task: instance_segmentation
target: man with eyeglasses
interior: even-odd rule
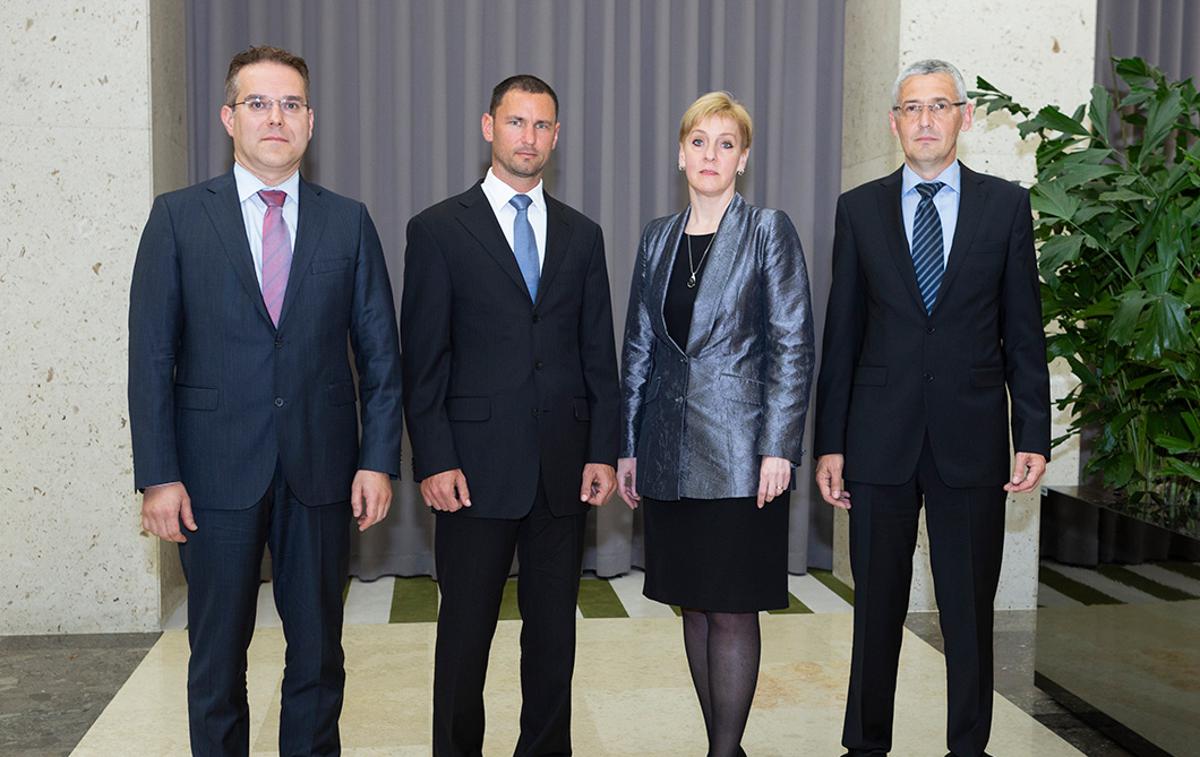
[[[287,641],[280,714],[280,754],[339,754],[338,721],[343,699],[342,594],[347,578],[350,523],[365,531],[386,516],[392,496],[390,480],[399,474],[401,426],[400,355],[393,299],[379,239],[365,206],[302,179],[298,169],[314,129],[307,66],[302,58],[277,47],[254,47],[235,55],[228,69],[221,119],[233,142],[234,168],[220,177],[156,198],[142,237],[133,274],[130,308],[129,397],[136,488],[143,491],[142,526],[161,539],[177,543],[188,584],[188,631],[191,650],[187,685],[191,748],[194,754],[248,755],[249,719],[246,688],[247,648],[253,633],[264,545],[271,551],[274,597]],[[348,339],[353,348],[358,386],[347,354]]]
[[[851,567],[855,584],[853,651],[842,743],[851,755],[885,755],[890,750],[898,660],[908,601],[920,508],[924,507],[948,673],[948,749],[957,757],[985,755],[992,718],[992,625],[1004,541],[1006,493],[1033,491],[1044,472],[1050,445],[1048,373],[1028,193],[1010,181],[974,172],[956,160],[956,139],[971,127],[973,112],[960,71],[945,61],[925,60],[907,67],[895,81],[890,122],[906,157],[900,170],[842,194],[837,207],[832,278],[817,391],[815,444],[817,482],[825,501],[849,511]],[[1010,467],[1010,396],[1012,445],[1017,453]]]

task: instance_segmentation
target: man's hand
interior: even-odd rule
[[[421,481],[420,490],[426,505],[438,511],[455,512],[462,508],[472,506],[465,476],[459,467],[432,475]]]
[[[631,510],[636,509],[640,502],[640,496],[637,490],[637,457],[619,458],[617,468],[618,494]]]
[[[829,504],[835,507],[848,510],[851,506],[850,493],[844,490],[843,472],[844,468],[844,456],[840,454],[829,454],[818,457],[815,476],[822,498]]]
[[[616,474],[614,468],[608,464],[588,463],[584,467],[582,477],[580,495],[580,500],[594,506],[601,506],[608,500],[616,486]]]
[[[143,495],[142,512],[142,528],[163,540],[179,543],[186,543],[187,539],[180,527],[180,522],[189,532],[198,530],[192,511],[189,496],[182,482],[170,484],[146,488]]]
[[[1047,461],[1043,455],[1037,453],[1017,452],[1015,456],[1013,473],[1010,482],[1003,487],[1005,491],[1012,493],[1019,493],[1031,491],[1037,486],[1046,469]]]
[[[760,478],[757,496],[757,507],[761,509],[767,502],[771,502],[776,496],[780,496],[789,487],[791,476],[791,464],[786,458],[763,456],[760,467]]]
[[[356,473],[352,484],[351,501],[353,514],[358,524],[359,531],[362,532],[383,520],[388,512],[393,494],[388,474],[380,472],[359,469]]]

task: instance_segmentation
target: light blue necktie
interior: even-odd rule
[[[527,213],[532,200],[528,195],[516,194],[509,201],[517,210],[513,228],[513,247],[515,256],[532,300],[536,301],[538,285],[540,277],[540,266],[535,237]]]
[[[941,182],[918,183],[915,188],[921,197],[915,212],[911,252],[919,290],[927,312],[931,313],[936,303],[939,287],[944,274],[943,234],[939,216],[932,199],[945,184]]]

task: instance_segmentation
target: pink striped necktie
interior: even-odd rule
[[[288,280],[292,256],[289,231],[283,217],[282,208],[287,196],[286,192],[279,190],[262,190],[257,193],[267,206],[262,233],[262,293],[264,302],[273,323],[278,325],[280,315]]]

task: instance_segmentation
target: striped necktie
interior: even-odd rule
[[[292,255],[289,232],[282,214],[282,207],[286,199],[286,192],[279,190],[263,190],[258,193],[267,206],[263,224],[262,245],[262,289],[263,299],[273,323],[278,325],[290,270]]]
[[[918,183],[915,188],[921,196],[915,213],[912,236],[911,252],[919,290],[927,312],[931,313],[936,303],[938,291],[944,274],[943,233],[939,215],[932,199],[945,184],[942,182]]]

